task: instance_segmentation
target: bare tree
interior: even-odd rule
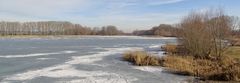
[[[218,9],[214,10],[210,10],[205,12],[193,12],[191,13],[182,20],[179,26],[180,28],[181,29],[178,37],[179,37],[179,42],[186,48],[187,52],[188,53],[196,57],[203,58],[210,58],[214,56],[219,56],[223,55],[223,52],[227,47],[228,46],[226,42],[230,34],[232,24],[229,17],[224,14],[222,10]]]

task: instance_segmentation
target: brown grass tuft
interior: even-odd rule
[[[177,45],[169,44],[167,44],[161,47],[163,51],[164,51],[168,54],[174,54],[178,52]]]
[[[238,46],[233,46],[229,48],[224,52],[224,54],[234,58],[239,59],[240,62],[240,47]]]
[[[240,37],[233,37],[230,41],[230,42],[232,45],[233,46],[240,46]]]
[[[167,55],[177,55],[175,54],[179,55],[183,55],[187,54],[187,51],[183,46],[179,45],[171,44],[167,44],[163,46],[162,45],[161,49],[166,52]]]
[[[125,61],[128,61],[134,64],[134,65],[143,66],[160,66],[160,59],[158,57],[151,55],[146,52],[142,51],[131,51],[124,53],[123,58]]]
[[[195,75],[192,73],[194,73],[193,69],[194,67],[192,63],[193,63],[193,58],[191,57],[173,56],[167,56],[162,60],[164,60],[163,65],[164,66],[170,69],[171,72],[179,74],[188,75]]]

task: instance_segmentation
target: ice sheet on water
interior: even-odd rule
[[[83,77],[87,79],[80,79],[69,81],[71,83],[76,83],[80,82],[87,83],[91,83],[95,82],[100,83],[128,83],[131,81],[137,80],[137,78],[131,77],[127,77],[118,74],[100,70],[98,71],[93,71],[79,70],[74,67],[75,64],[83,64],[94,65],[93,63],[96,61],[102,60],[103,57],[118,53],[121,53],[128,50],[132,50],[136,48],[108,48],[107,51],[101,52],[95,54],[82,56],[74,57],[69,61],[66,62],[62,64],[56,65],[51,67],[47,67],[42,69],[34,70],[30,70],[26,72],[21,73],[6,77],[6,78],[1,81],[6,82],[8,82],[13,80],[16,81],[24,81],[33,79],[39,77],[61,78],[78,77],[80,78]],[[70,51],[66,51],[63,53],[73,53]],[[110,79],[112,80],[109,80]]]

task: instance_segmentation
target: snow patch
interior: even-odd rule
[[[55,58],[37,58],[37,60],[48,60],[53,59]]]
[[[131,81],[135,81],[138,79],[134,78],[129,78],[127,79],[118,75],[108,78],[100,77],[91,78],[76,80],[68,81],[67,83],[131,83]],[[67,82],[61,81],[63,82],[58,82],[61,83],[65,83]],[[130,79],[132,80],[127,80]]]
[[[115,75],[114,73],[110,73],[102,71],[88,71],[78,70],[73,67],[73,66],[66,64],[62,65],[59,65],[54,67],[50,67],[38,70],[29,71],[24,73],[14,75],[14,76],[6,78],[7,79],[3,79],[6,81],[17,80],[23,80],[21,81],[33,79],[37,77],[45,77],[58,78],[62,78],[67,77],[65,78],[72,77],[81,77],[94,78],[94,76],[100,76],[111,75]]]
[[[132,68],[137,69],[143,71],[155,73],[153,72],[162,72],[163,69],[159,67],[154,67],[148,66],[144,66],[138,67],[140,66],[135,66]]]
[[[153,46],[149,46],[149,48],[159,48],[161,46],[159,45],[151,45]]]
[[[104,50],[108,50],[109,51],[100,52],[96,54],[90,55],[78,56],[77,58],[76,56],[72,57],[74,59],[65,63],[69,64],[88,64],[93,63],[97,61],[101,61],[104,56],[107,56],[115,54],[122,53],[129,50],[137,49],[139,48],[107,48]]]
[[[69,54],[76,53],[76,51],[61,51],[59,52],[45,53],[36,53],[32,54],[20,55],[1,55],[0,58],[16,58],[29,57],[42,56],[52,55],[61,54]]]

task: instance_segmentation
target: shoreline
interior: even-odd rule
[[[0,39],[24,39],[39,38],[44,38],[48,39],[57,38],[77,38],[92,37],[139,37],[148,38],[152,39],[151,38],[155,39],[162,38],[174,38],[176,37],[171,37],[157,36],[144,36],[130,35],[6,35],[2,36],[1,34]]]
[[[212,65],[217,62],[218,63],[218,61],[212,61],[208,59],[196,59],[196,61],[193,61],[193,57],[185,57],[178,55],[173,56],[168,54],[164,54],[165,57],[155,57],[154,54],[149,53],[147,50],[143,50],[141,51],[135,50],[137,51],[133,51],[127,52],[125,53],[122,58],[126,61],[137,67],[141,68],[142,67],[160,67],[165,68],[162,70],[165,70],[170,73],[175,74],[173,75],[188,76],[192,78],[186,80],[191,83],[200,82],[239,82],[236,80],[232,79],[226,80],[220,77],[221,78],[215,78],[211,79],[211,75],[206,74],[198,75],[200,76],[193,75],[195,74],[194,69],[192,72],[191,69],[195,66],[192,66],[187,63],[194,63],[207,64]],[[231,61],[237,61],[236,58],[231,58],[231,56],[229,57],[223,57],[225,58],[221,61],[226,61],[222,63],[226,63],[228,64],[224,64],[229,66],[233,65],[237,65],[237,62],[233,62],[233,64]],[[221,75],[221,73],[224,73],[224,75],[228,75],[228,72],[230,71],[230,74],[233,73],[231,70],[225,70],[220,71],[222,72],[217,73],[217,75]],[[202,67],[204,68],[198,67],[201,69],[205,68],[206,70],[206,65],[200,65],[205,67]],[[220,67],[218,66],[210,66],[217,69]],[[165,49],[166,50],[161,50],[159,51],[170,52]],[[178,66],[174,63],[180,63],[178,64],[182,66]],[[209,77],[204,78],[204,75]],[[147,63],[152,63],[154,64],[145,64]],[[198,64],[193,64],[196,65],[201,66]],[[149,59],[145,60],[147,59],[145,58],[151,58]],[[225,60],[231,60],[229,61],[231,62],[227,61]],[[220,64],[215,64],[215,65],[219,65]],[[220,68],[224,68],[226,67],[222,67]],[[159,63],[154,63],[156,62],[158,62]],[[233,68],[237,69],[236,67]],[[211,71],[207,71],[210,72],[211,74]],[[162,47],[161,49],[163,49]],[[228,67],[227,69],[229,69]],[[188,70],[189,68],[190,70]],[[168,47],[167,48],[168,50]]]

